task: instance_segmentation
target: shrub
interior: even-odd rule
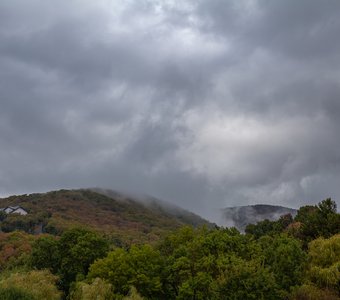
[[[27,295],[32,295],[33,298],[28,298],[26,299],[45,300],[47,299],[52,300],[59,300],[61,297],[61,292],[57,288],[55,284],[57,280],[57,276],[52,275],[49,271],[45,270],[43,271],[33,271],[26,273],[13,273],[7,278],[0,280],[0,286],[4,289],[12,289],[12,294],[16,290],[20,290]]]

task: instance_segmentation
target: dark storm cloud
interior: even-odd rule
[[[101,186],[157,196],[212,218],[219,207],[259,202],[296,206],[315,202],[330,196],[337,200],[340,196],[337,183],[340,179],[340,143],[338,137],[340,126],[340,84],[339,80],[340,42],[338,38],[340,27],[340,5],[338,1],[222,1],[218,0],[204,1],[62,1],[54,2],[38,0],[22,1],[5,1],[0,2],[0,194],[44,191],[51,189]]]

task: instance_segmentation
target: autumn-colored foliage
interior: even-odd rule
[[[283,216],[277,221],[262,221],[247,227],[246,235],[233,228],[204,226],[197,228],[190,226],[180,226],[181,221],[158,208],[152,209],[129,200],[113,199],[90,190],[51,192],[46,195],[9,197],[6,201],[23,201],[20,205],[25,205],[30,215],[26,222],[23,216],[6,216],[1,220],[9,227],[19,223],[24,226],[32,224],[38,219],[45,223],[45,228],[50,234],[31,234],[20,231],[0,232],[0,299],[22,299],[31,300],[47,299],[124,300],[157,299],[178,300],[233,300],[237,299],[288,300],[335,300],[340,298],[340,236],[339,217],[334,201],[327,199],[314,206],[302,207],[295,218],[289,215]],[[150,238],[150,234],[154,235],[155,240]],[[125,239],[119,235],[125,233]]]
[[[122,245],[129,245],[142,242],[151,242],[156,241],[162,236],[171,231],[184,225],[202,225],[208,223],[197,216],[191,214],[177,216],[168,212],[160,206],[154,205],[151,207],[127,197],[110,197],[91,190],[62,190],[41,194],[37,194],[13,196],[4,199],[0,199],[0,206],[4,207],[10,205],[20,205],[30,213],[26,216],[14,215],[9,215],[2,223],[3,230],[8,232],[16,229],[23,230],[33,234],[37,224],[41,224],[44,232],[57,235],[60,235],[64,230],[75,227],[83,227],[105,233],[117,246]]]
[[[6,233],[0,232],[0,271],[3,270],[11,264],[15,263],[15,261],[21,257],[29,254],[31,250],[31,243],[35,240],[34,236],[22,232],[14,231],[16,232]]]

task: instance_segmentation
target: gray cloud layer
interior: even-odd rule
[[[55,189],[99,186],[139,193],[152,194],[212,218],[217,208],[254,203],[280,204],[295,207],[330,197],[339,200],[340,164],[340,44],[340,2],[336,0],[267,1],[263,0],[229,1],[214,0],[160,1],[153,0],[137,1],[88,1],[2,0],[0,7],[0,194],[25,193]]]

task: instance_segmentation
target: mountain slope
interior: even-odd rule
[[[90,190],[104,195],[114,199],[130,199],[137,202],[141,204],[151,211],[157,214],[161,213],[171,217],[171,216],[177,219],[185,224],[188,224],[196,227],[208,223],[208,222],[201,217],[191,212],[180,207],[151,196],[129,195],[124,194],[116,191],[105,189],[95,188],[91,188]]]
[[[20,226],[27,231],[33,231],[32,224],[35,226],[41,223],[43,226],[43,231],[57,234],[68,228],[76,226],[84,226],[99,231],[103,232],[119,243],[128,243],[156,240],[167,232],[184,225],[189,225],[200,226],[209,222],[196,215],[168,204],[168,209],[162,202],[152,199],[147,202],[143,202],[123,195],[113,191],[84,189],[82,190],[64,190],[48,192],[48,193],[13,196],[6,198],[0,200],[0,207],[19,205],[26,209],[29,213],[27,216],[9,215],[2,225],[3,231],[11,231],[11,225]],[[23,221],[28,224],[22,225]]]
[[[290,208],[279,206],[259,204],[255,205],[243,206],[225,208],[222,212],[224,225],[229,227],[233,226],[242,231],[243,231],[248,224],[255,224],[260,221],[267,219],[272,221],[277,220],[283,215],[290,214],[294,217],[297,212],[297,210]]]

